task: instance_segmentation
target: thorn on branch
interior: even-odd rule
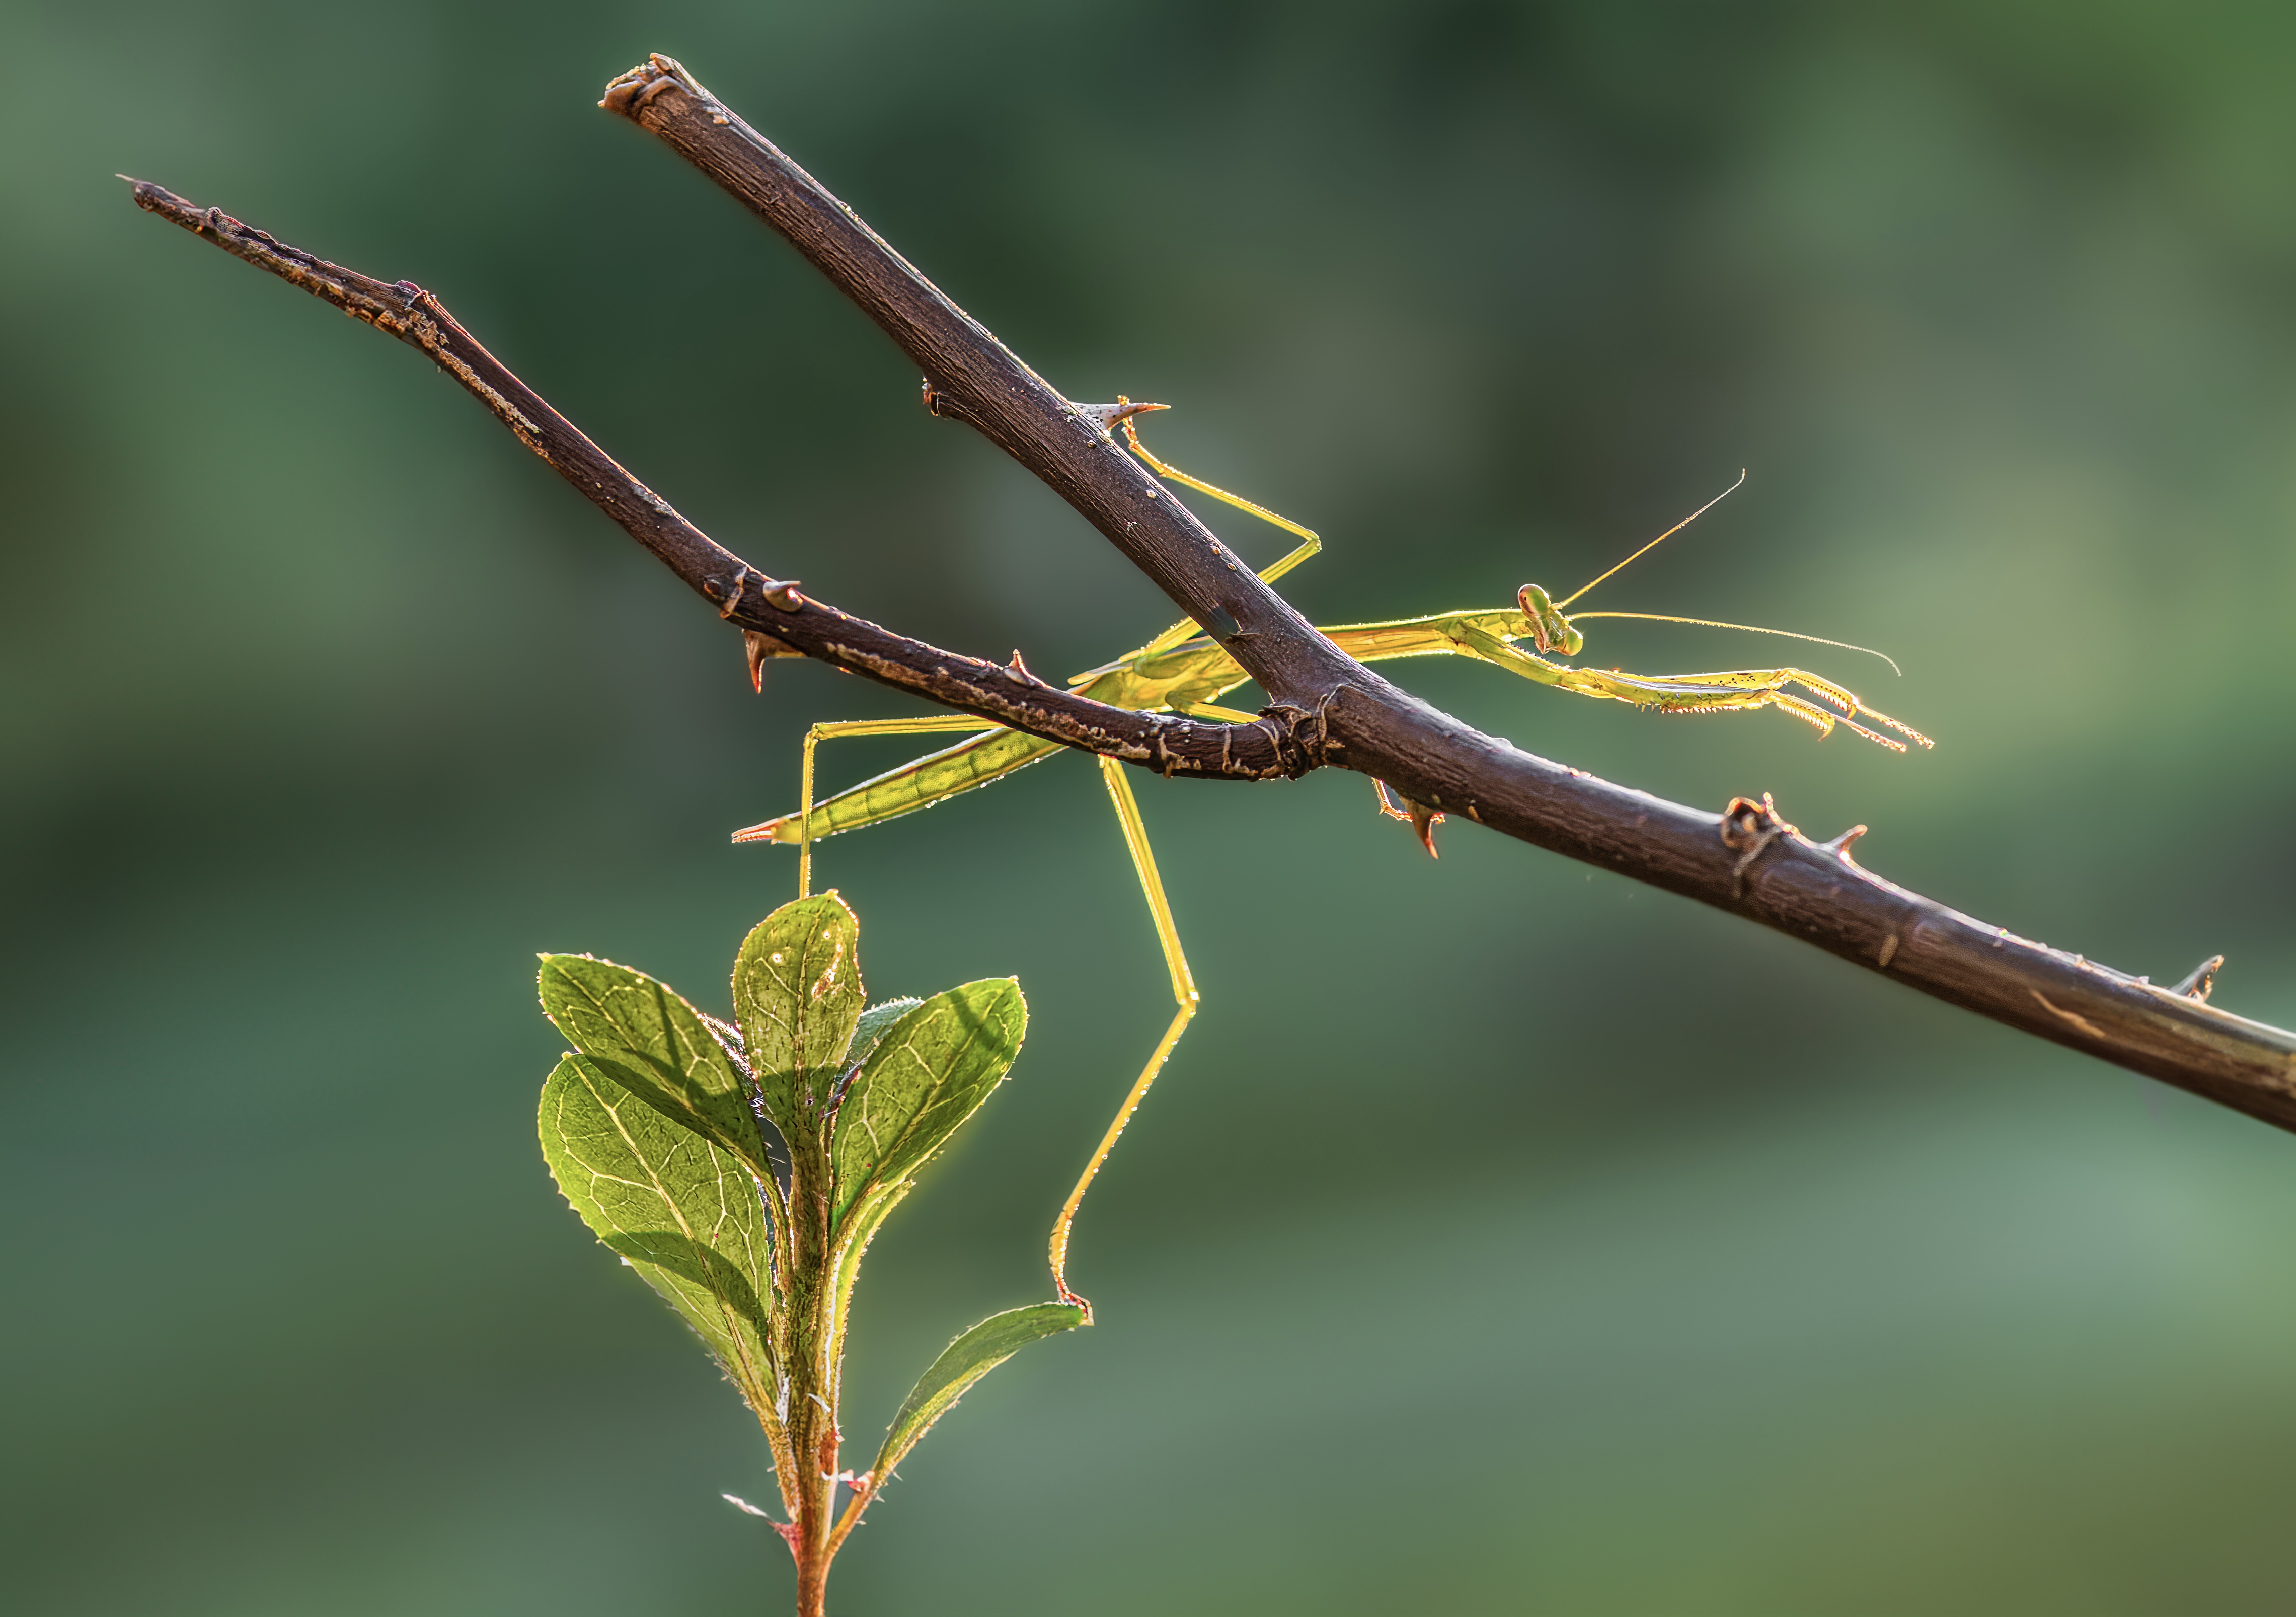
[[[709,580],[705,587],[705,594],[716,595],[721,587],[724,593],[719,609],[720,620],[730,618],[740,606],[749,571],[748,563],[742,562],[729,585],[715,579]]]
[[[2226,957],[2218,954],[2205,960],[2169,991],[2177,995],[2204,1003],[2209,1000],[2213,988],[2215,975],[2223,966]]]
[[[1114,404],[1085,404],[1071,402],[1072,408],[1078,414],[1095,422],[1104,434],[1118,424],[1140,415],[1166,410],[1170,406],[1160,404],[1120,398]]]
[[[1857,862],[1851,851],[1853,846],[1857,840],[1868,833],[1869,827],[1862,823],[1849,828],[1833,839],[1820,845],[1844,864],[1855,865]]]
[[[761,694],[763,665],[767,659],[806,657],[804,652],[760,631],[746,628],[742,631],[745,653],[754,691]]]
[[[1432,835],[1433,828],[1446,818],[1443,811],[1417,801],[1397,791],[1383,781],[1374,779],[1378,811],[1387,817],[1409,823],[1431,858],[1439,858]]]

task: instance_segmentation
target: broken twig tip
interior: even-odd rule
[[[1821,846],[1844,863],[1856,864],[1851,850],[1857,840],[1868,833],[1869,826],[1860,824],[1852,826]]]

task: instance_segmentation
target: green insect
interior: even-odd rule
[[[1593,618],[1635,618],[1776,635],[1862,653],[1844,643],[1750,626],[1636,612],[1563,612],[1566,607],[1734,491],[1738,483],[1559,603],[1537,585],[1522,585],[1513,609],[1457,611],[1321,630],[1358,662],[1445,654],[1476,658],[1554,688],[1664,712],[1712,713],[1773,707],[1829,735],[1837,724],[1901,753],[1905,743],[1855,721],[1861,715],[1927,749],[1930,738],[1866,706],[1849,690],[1792,666],[1652,677],[1570,666],[1549,658],[1578,656],[1585,642],[1576,622]],[[811,726],[803,746],[800,808],[734,833],[734,841],[791,843],[800,849],[799,896],[810,892],[812,841],[925,808],[1062,751],[1063,745],[963,714],[922,718],[830,722]],[[1198,1008],[1200,1000],[1124,766],[1103,756],[1097,761],[1149,907],[1170,980],[1177,1011],[1071,1190],[1052,1230],[1048,1257],[1062,1300],[1080,1301],[1067,1285],[1065,1267],[1073,1219],[1089,1186]],[[1186,620],[1115,661],[1075,676],[1068,683],[1084,695],[1111,705],[1233,723],[1254,723],[1257,716],[1215,704],[1251,677],[1226,652]],[[831,737],[969,732],[966,739],[815,803],[815,754],[818,743]],[[1157,474],[1235,506],[1300,537],[1302,544],[1259,576],[1272,582],[1319,552],[1316,532],[1161,462],[1141,443],[1133,418],[1167,406],[1120,400],[1113,406],[1088,406]],[[1440,815],[1375,783],[1381,812],[1412,822],[1431,855]],[[1796,685],[1819,701],[1791,694]]]

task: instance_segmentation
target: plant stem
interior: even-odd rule
[[[838,1419],[841,1348],[841,1297],[836,1281],[831,1213],[832,1185],[831,1120],[835,1108],[825,1087],[814,1087],[799,1096],[800,1122],[785,1135],[792,1164],[788,1205],[792,1289],[787,1305],[793,1327],[791,1445],[800,1473],[793,1480],[797,1507],[791,1548],[797,1564],[798,1617],[821,1617],[833,1547],[835,1482],[841,1437]]]

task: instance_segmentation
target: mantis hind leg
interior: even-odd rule
[[[1073,1222],[1086,1192],[1197,1010],[1201,1000],[1180,941],[1136,802],[1121,764],[1104,756],[1097,759],[1145,898],[1169,975],[1177,1009],[1169,1024],[1119,1108],[1062,1207],[1051,1233],[1048,1256],[1061,1301],[1083,1306],[1089,1319],[1091,1305],[1070,1288],[1064,1271]]]

